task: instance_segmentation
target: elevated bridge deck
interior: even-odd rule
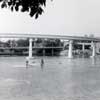
[[[57,39],[70,40],[82,40],[91,41],[100,42],[100,38],[96,37],[86,37],[78,36],[74,36],[60,35],[52,35],[38,34],[18,34],[12,33],[14,34],[10,34],[6,33],[8,34],[0,34],[0,38],[40,38],[53,39]]]

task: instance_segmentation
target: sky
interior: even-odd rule
[[[12,33],[12,34],[16,33],[20,34],[24,33],[29,34],[52,34],[63,35],[67,35],[72,36],[70,35],[80,36],[84,36],[85,34],[90,35],[88,34],[93,34],[100,37],[100,0],[53,0],[52,2],[49,0],[47,0],[47,5],[44,9],[44,13],[36,20],[35,19],[30,17],[28,13],[12,12],[8,9],[0,9],[0,33]]]

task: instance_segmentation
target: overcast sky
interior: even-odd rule
[[[21,33],[46,34],[55,34],[78,35],[91,34],[95,34],[95,36],[100,36],[100,0],[53,0],[53,2],[50,1],[50,0],[46,0],[48,1],[47,4],[46,8],[43,10],[45,11],[42,16],[41,16],[36,20],[28,15],[28,13],[19,13],[13,12],[13,14],[10,10],[4,9],[0,9],[0,33]]]

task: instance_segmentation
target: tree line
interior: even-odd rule
[[[33,40],[33,44],[32,42],[33,46],[39,46],[52,47],[58,47],[56,46],[60,47],[58,46],[63,46],[63,41],[62,43],[60,39],[49,39],[43,40],[45,39],[38,38],[38,39],[34,41],[34,38]],[[29,39],[19,39],[17,40],[9,40],[5,42],[1,41],[0,42],[0,47],[28,47],[29,45]]]

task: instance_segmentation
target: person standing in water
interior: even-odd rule
[[[26,68],[28,68],[29,63],[29,59],[26,59]]]
[[[42,57],[41,62],[41,69],[43,69],[44,65],[44,61]]]

